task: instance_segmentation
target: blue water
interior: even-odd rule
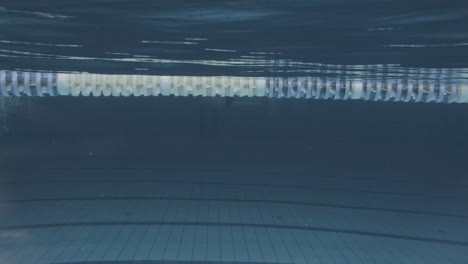
[[[408,1],[393,0],[383,1],[360,0],[351,2],[322,0],[264,1],[168,1],[84,0],[78,4],[72,1],[55,0],[45,1],[0,1],[0,68],[29,70],[151,74],[168,75],[281,75],[310,75],[327,71],[338,74],[374,74],[391,75],[399,72],[422,71],[426,68],[459,68],[466,73],[468,58],[468,9],[466,1]]]
[[[396,264],[468,264],[468,104],[404,103],[263,98],[177,97],[169,96],[139,97],[63,97],[0,97],[0,264],[269,264],[288,263],[311,264]],[[46,1],[0,0],[0,70],[79,72],[118,74],[178,75],[301,76],[335,75],[359,79],[404,77],[466,80],[468,65],[468,1],[421,1],[375,0],[344,1],[328,0],[248,1],[50,0]]]

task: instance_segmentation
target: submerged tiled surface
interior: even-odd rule
[[[97,263],[101,261],[167,261],[154,263],[178,263],[176,261],[196,261],[214,263],[400,263],[468,263],[468,219],[466,186],[454,184],[448,180],[443,184],[437,181],[406,178],[352,177],[338,174],[334,177],[320,177],[320,175],[296,172],[186,169],[182,170],[161,169],[143,170],[66,170],[5,171],[0,184],[0,263]]]

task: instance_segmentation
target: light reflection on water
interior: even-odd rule
[[[145,74],[164,75],[221,75],[274,76],[318,74],[347,74],[373,77],[380,74],[390,76],[404,72],[424,75],[425,68],[454,68],[463,76],[468,62],[467,5],[460,1],[449,6],[443,5],[438,1],[427,1],[423,4],[397,0],[385,1],[373,1],[363,0],[350,3],[339,1],[248,1],[141,1],[135,2],[120,0],[81,1],[79,6],[55,0],[44,3],[29,1],[0,2],[1,21],[0,26],[0,68],[4,69],[131,74],[140,72],[144,68]],[[31,31],[31,24],[40,29]]]

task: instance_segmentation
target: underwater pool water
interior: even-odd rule
[[[96,0],[0,1],[0,264],[115,264],[235,264],[309,263],[352,264],[387,263],[468,264],[468,104],[454,104],[466,100],[468,57],[468,3],[464,1],[440,1],[360,0],[351,2],[334,0],[203,1]]]

